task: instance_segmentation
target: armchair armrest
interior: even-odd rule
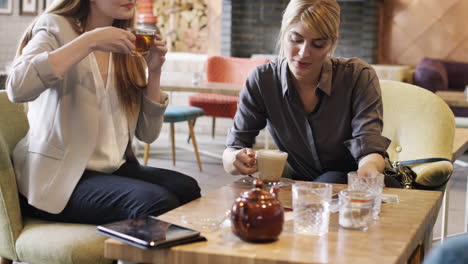
[[[428,163],[415,166],[413,166],[412,169],[417,175],[416,180],[415,178],[416,183],[426,186],[439,186],[443,184],[448,178],[451,174],[453,170],[453,164],[447,161],[439,161],[437,162]]]

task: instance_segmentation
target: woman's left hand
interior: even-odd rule
[[[365,156],[359,161],[358,170],[357,169],[358,176],[363,177],[368,177],[377,174],[381,174],[385,167],[385,163],[384,159],[381,155],[376,153],[372,153]]]
[[[358,176],[363,177],[369,177],[375,175],[382,174],[374,164],[366,164],[364,165],[359,167],[359,168],[357,171]]]
[[[156,35],[153,45],[152,45],[148,54],[144,56],[145,59],[147,63],[149,73],[150,72],[161,72],[161,68],[163,64],[165,61],[165,56],[167,52],[167,48],[165,46],[165,41],[163,41],[160,35]]]

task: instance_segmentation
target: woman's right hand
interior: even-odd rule
[[[233,164],[236,169],[240,172],[240,174],[246,175],[255,173],[258,169],[256,164],[255,153],[251,148],[243,148],[243,149],[236,151],[234,163]]]
[[[90,51],[97,51],[111,52],[118,53],[131,54],[135,47],[133,43],[136,38],[134,34],[129,31],[122,29],[110,26],[106,27],[98,28],[87,32],[83,34],[88,40],[90,47]]]

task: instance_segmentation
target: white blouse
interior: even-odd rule
[[[112,53],[110,54],[106,86],[104,86],[104,82],[100,73],[96,59],[93,53],[90,53],[91,66],[97,89],[96,93],[100,112],[96,113],[99,117],[98,134],[97,143],[94,151],[87,164],[86,169],[96,171],[107,173],[111,173],[117,170],[125,161],[125,153],[129,140],[129,135],[127,117],[124,110],[120,105],[115,85],[114,74],[114,70],[112,60]]]

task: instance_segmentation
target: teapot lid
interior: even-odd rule
[[[262,188],[264,184],[262,180],[257,179],[253,181],[254,185],[254,188],[241,194],[241,197],[246,198],[246,199],[255,201],[262,200],[269,200],[276,199],[276,197],[271,193],[263,190]]]

